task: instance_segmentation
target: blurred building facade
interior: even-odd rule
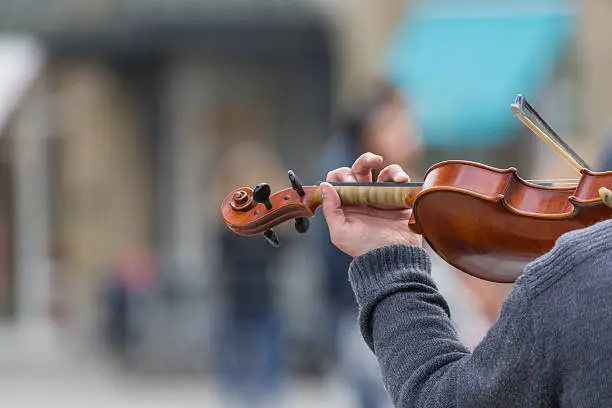
[[[276,147],[285,167],[306,173],[314,154],[329,135],[335,112],[379,78],[379,60],[388,38],[407,4],[403,1],[271,1],[252,3],[238,1],[180,2],[98,1],[50,1],[35,5],[20,1],[0,1],[0,26],[11,32],[25,32],[37,41],[31,45],[45,59],[37,75],[24,87],[6,125],[1,130],[0,151],[0,311],[8,320],[58,318],[87,348],[95,337],[98,290],[121,251],[133,246],[151,247],[157,254],[164,278],[173,282],[181,294],[179,303],[165,302],[160,294],[148,309],[153,350],[165,350],[172,359],[159,364],[184,367],[193,363],[193,353],[207,346],[206,329],[214,309],[210,275],[215,266],[215,235],[219,227],[217,198],[212,192],[220,155],[232,142],[256,139]],[[607,23],[612,5],[602,0],[580,2],[580,23],[573,45],[541,98],[544,111],[554,124],[566,114],[576,115],[574,133],[567,138],[587,159],[593,159],[608,121],[606,108],[612,101],[612,50],[606,45],[612,29]],[[569,172],[554,154],[545,154],[538,171],[543,175],[565,177]],[[564,98],[577,102],[564,110],[554,104],[565,88]],[[173,322],[185,322],[169,330]]]
[[[259,140],[278,149],[282,159],[298,170],[304,166],[317,140],[325,137],[329,113],[331,66],[325,24],[316,14],[299,8],[272,6],[268,9],[205,10],[170,18],[134,16],[114,20],[111,26],[76,36],[70,31],[47,37],[52,57],[51,69],[63,115],[56,118],[60,147],[57,207],[62,209],[56,229],[64,258],[63,269],[77,285],[77,322],[83,322],[85,333],[95,320],[95,291],[111,262],[122,249],[134,245],[152,247],[157,254],[163,280],[173,288],[175,296],[165,297],[158,293],[140,312],[151,351],[148,355],[168,356],[159,366],[191,364],[207,349],[207,330],[214,313],[214,287],[211,281],[216,267],[216,236],[220,227],[218,216],[219,201],[214,189],[219,158],[232,143],[247,140]],[[252,164],[245,162],[243,172],[248,172]]]

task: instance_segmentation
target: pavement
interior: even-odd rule
[[[0,406],[4,408],[84,408],[110,407],[115,408],[216,407],[223,408],[229,407],[224,397],[209,379],[199,376],[195,377],[162,375],[129,375],[107,361],[80,351],[73,345],[57,336],[43,324],[31,324],[19,327],[0,325]],[[283,408],[321,407],[348,408],[354,406],[349,393],[338,383],[331,381],[321,382],[297,380],[289,382],[276,407]]]
[[[78,375],[45,376],[41,375],[21,375],[0,378],[0,403],[2,407],[12,408],[33,407],[65,408],[100,407],[125,408],[200,407],[228,407],[224,399],[210,383],[193,379],[148,378],[128,379],[101,377],[85,373]],[[301,382],[292,384],[281,397],[278,407],[296,408],[317,407],[351,407],[350,400],[340,392],[322,388],[320,385]]]

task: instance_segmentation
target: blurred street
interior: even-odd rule
[[[206,376],[173,376],[153,374],[127,374],[105,360],[90,357],[78,358],[68,344],[58,344],[43,326],[32,325],[22,331],[4,327],[0,328],[0,368],[0,394],[3,398],[2,406],[12,408],[31,407],[52,408],[111,407],[115,408],[132,407],[155,408],[160,407],[226,407],[222,395]],[[354,406],[348,393],[339,385],[334,383],[322,384],[317,381],[302,381],[293,381],[282,394],[279,406],[290,408],[313,407],[350,407]],[[34,344],[30,341],[35,335],[39,336]],[[40,336],[46,337],[47,341],[41,341]]]
[[[132,407],[154,408],[163,407],[225,407],[216,390],[203,380],[178,380],[174,378],[139,379],[126,379],[121,376],[115,377],[107,373],[84,370],[84,372],[77,371],[58,373],[51,377],[30,373],[3,378],[0,387],[4,400],[11,408],[32,407],[58,408],[95,407],[111,407],[115,408]],[[301,382],[292,385],[288,391],[283,394],[281,406],[289,408],[314,407],[335,407],[340,408],[352,406],[346,394],[332,390],[327,391],[318,385]]]

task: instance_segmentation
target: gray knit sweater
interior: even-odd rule
[[[499,319],[472,353],[459,341],[450,319],[449,309],[430,275],[430,260],[427,253],[420,247],[398,245],[376,249],[352,261],[349,274],[359,307],[360,326],[364,339],[378,358],[385,387],[396,407],[612,407],[612,221],[605,221],[591,227],[566,234],[559,239],[552,251],[528,265],[503,306]]]

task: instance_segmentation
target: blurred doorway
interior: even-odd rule
[[[10,159],[11,139],[3,134],[0,138],[0,318],[5,319],[13,319],[15,310],[15,279],[14,256],[14,228],[13,224],[15,217],[13,201],[14,203],[13,177]]]

